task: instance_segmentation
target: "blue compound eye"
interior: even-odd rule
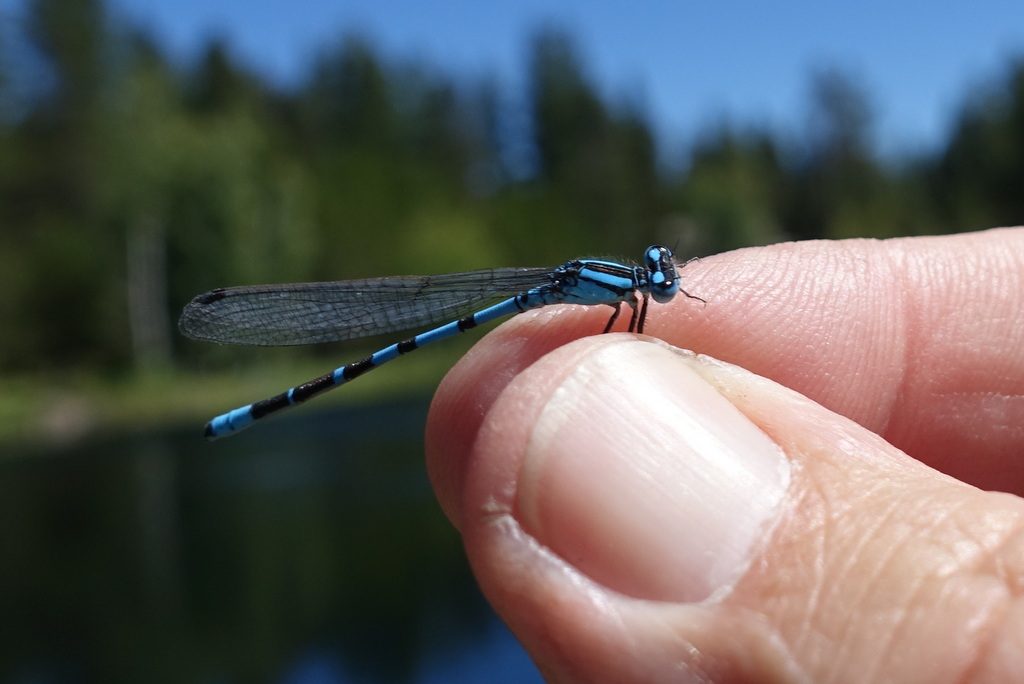
[[[672,252],[669,248],[661,245],[655,245],[648,248],[645,254],[645,264],[648,274],[650,293],[653,299],[659,303],[667,303],[679,292],[679,278]]]

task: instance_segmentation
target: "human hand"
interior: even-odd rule
[[[1024,403],[1024,229],[1008,229],[946,237],[781,244],[712,256],[683,269],[683,286],[708,304],[682,298],[650,309],[646,329],[652,337],[708,356],[686,353],[649,337],[614,334],[575,339],[601,329],[607,311],[553,307],[519,316],[484,338],[444,380],[432,408],[427,437],[428,466],[439,500],[464,537],[467,553],[484,592],[550,681],[1018,681],[1024,670],[1024,607],[1018,598],[1024,570]]]

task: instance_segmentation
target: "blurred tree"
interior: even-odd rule
[[[224,45],[215,42],[208,45],[203,59],[186,77],[186,106],[177,132],[179,161],[173,174],[174,212],[183,212],[175,221],[178,253],[188,256],[208,285],[302,279],[320,254],[315,216],[315,190],[304,164],[295,158],[294,141],[283,122],[282,105],[257,79],[233,64]]]
[[[600,162],[608,122],[604,107],[584,75],[581,63],[571,38],[563,32],[548,30],[540,33],[534,39],[530,69],[531,100],[534,111],[534,128],[540,160],[540,171],[543,177],[555,182],[569,182],[584,174],[586,162]]]
[[[13,48],[10,44],[11,36],[6,22],[0,22],[0,319],[8,322],[7,326],[14,325],[22,316],[22,311],[17,293],[28,278],[23,272],[30,266],[24,263],[24,253],[17,245],[11,227],[4,228],[3,224],[16,218],[11,204],[14,196],[9,191],[21,169],[17,151],[14,125],[17,115],[16,95],[12,81],[13,66],[12,61]],[[14,342],[8,338],[15,337],[8,332],[0,333],[0,371],[10,364]]]
[[[243,73],[232,61],[227,46],[219,39],[215,39],[207,45],[198,65],[190,74],[184,88],[184,102],[192,112],[202,115],[212,115],[242,106],[262,105],[264,95],[258,82],[255,78]]]
[[[349,37],[317,60],[310,79],[299,94],[296,131],[300,152],[313,173],[314,195],[317,199],[317,221],[321,228],[318,238],[323,254],[312,267],[317,278],[337,277],[338,273],[367,275],[380,261],[366,261],[366,255],[381,254],[379,240],[384,230],[400,233],[413,200],[405,180],[406,169],[398,161],[396,113],[391,103],[386,73],[369,45],[359,37]]]
[[[951,139],[934,166],[933,177],[934,201],[945,213],[948,229],[954,231],[989,225],[1018,225],[1024,216],[1024,93],[1024,58],[1017,58],[1011,62],[1004,75],[994,83],[971,94],[961,111]]]
[[[29,35],[40,52],[46,56],[55,81],[49,100],[48,114],[57,119],[71,119],[78,116],[88,116],[93,110],[104,81],[106,53],[102,49],[108,35],[104,8],[100,0],[30,0],[27,12]]]
[[[780,218],[784,195],[789,179],[781,164],[776,144],[767,133],[755,130],[738,132],[724,126],[704,134],[693,152],[690,169],[680,188],[681,211],[695,225],[697,243],[692,247],[700,253],[715,252],[744,246],[770,244],[786,237]]]
[[[103,159],[104,144],[103,105],[109,82],[108,60],[112,46],[101,4],[93,0],[35,0],[26,6],[22,26],[31,57],[22,58],[38,68],[46,87],[37,89],[16,126],[13,157],[18,160],[18,170],[6,179],[0,219],[6,247],[23,260],[23,265],[9,273],[14,289],[1,296],[20,298],[12,318],[7,321],[7,340],[0,350],[0,365],[21,367],[42,362],[67,365],[116,357],[119,344],[111,333],[124,314],[109,307],[110,298],[118,293],[120,267],[102,268],[122,263],[115,255],[121,254],[124,246],[102,221]]]
[[[664,208],[653,140],[648,126],[637,111],[627,111],[617,116],[611,114],[585,76],[580,59],[570,38],[563,31],[545,30],[534,38],[530,68],[530,94],[533,111],[533,125],[539,161],[539,180],[549,188],[555,202],[565,205],[565,210],[552,213],[562,219],[562,226],[543,231],[545,241],[561,235],[560,244],[574,245],[585,244],[614,251],[633,248],[651,236]]]
[[[173,68],[151,41],[128,30],[113,31],[101,0],[27,0],[23,21],[0,35],[0,316],[0,370],[141,368],[165,365],[175,349],[174,319],[181,304],[198,291],[220,285],[439,271],[518,263],[554,265],[573,254],[629,256],[656,237],[696,254],[791,237],[887,236],[935,230],[937,213],[949,231],[1021,221],[1024,162],[1024,62],[1017,60],[997,84],[972,95],[945,150],[901,164],[883,163],[872,147],[872,103],[862,83],[842,69],[825,69],[812,75],[807,126],[788,140],[758,129],[723,126],[700,135],[685,176],[670,178],[658,169],[658,148],[640,103],[605,98],[590,80],[575,45],[566,33],[545,29],[532,40],[526,93],[511,92],[495,78],[460,82],[419,62],[386,60],[364,39],[348,36],[312,63],[309,79],[290,90],[274,90],[235,63],[226,44],[214,40],[191,68]],[[189,354],[225,353],[202,345],[188,345]]]
[[[335,149],[339,147],[387,150],[396,143],[394,116],[395,110],[389,96],[387,76],[370,45],[360,37],[350,36],[341,40],[338,47],[321,56],[315,63],[310,80],[301,94],[300,111],[305,142],[313,153]]]
[[[433,263],[436,268],[466,268],[493,251],[467,176],[478,161],[493,158],[485,131],[486,120],[474,111],[472,96],[464,96],[447,80],[417,65],[383,63],[364,40],[352,36],[318,60],[311,80],[298,95],[296,137],[314,171],[323,254],[314,276],[325,277],[418,271]]]
[[[110,163],[107,171],[110,221],[121,223],[125,236],[125,287],[127,291],[128,325],[135,364],[141,369],[159,368],[170,364],[172,344],[172,333],[167,270],[167,185],[180,168],[182,118],[171,74],[151,43],[138,35],[130,44],[125,77],[110,107],[110,145],[106,153]]]
[[[807,133],[800,152],[784,223],[795,237],[804,239],[823,237],[837,238],[868,234],[880,237],[887,235],[883,206],[878,205],[883,178],[874,155],[871,137],[873,116],[869,97],[864,87],[853,75],[831,66],[812,75]]]

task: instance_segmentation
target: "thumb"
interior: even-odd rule
[[[1024,670],[1024,611],[1017,596],[1024,571],[1024,549],[1019,532],[1024,513],[1018,497],[981,492],[919,464],[867,430],[774,383],[735,367],[646,339],[607,334],[574,342],[540,359],[505,387],[483,420],[452,497],[470,560],[486,595],[552,681],[1009,681]]]

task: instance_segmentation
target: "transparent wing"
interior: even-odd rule
[[[466,316],[490,304],[552,281],[550,268],[503,268],[430,276],[403,276],[319,283],[302,283],[216,289],[197,296],[185,307],[179,321],[180,332],[193,339],[228,344],[267,346],[311,344],[347,340],[434,326]]]

